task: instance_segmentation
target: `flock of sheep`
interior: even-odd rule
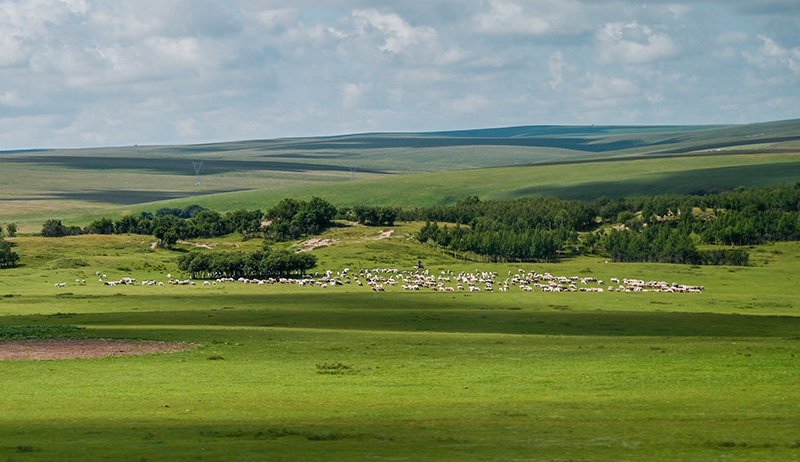
[[[279,284],[315,287],[324,289],[339,286],[350,285],[356,287],[365,287],[377,292],[385,292],[388,288],[410,291],[424,290],[450,292],[462,291],[477,292],[506,292],[510,290],[553,292],[655,292],[678,293],[702,293],[704,286],[678,284],[674,282],[611,278],[608,283],[593,277],[559,276],[520,269],[516,272],[509,271],[502,279],[497,272],[463,272],[456,274],[451,271],[442,271],[438,274],[431,274],[429,270],[401,271],[397,269],[382,268],[369,270],[363,269],[356,272],[346,268],[338,272],[328,271],[301,278],[270,278],[266,279],[230,278],[219,278],[215,280],[195,281],[191,279],[177,279],[168,274],[166,283],[153,280],[138,281],[127,276],[117,280],[108,279],[107,275],[97,272],[98,282],[108,286],[128,285],[159,286],[173,285],[208,286],[232,283],[266,285]],[[86,280],[76,279],[76,284],[85,285]],[[65,287],[67,283],[55,283],[56,287]]]

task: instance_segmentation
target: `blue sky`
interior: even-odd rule
[[[0,0],[0,150],[29,148],[172,144],[369,132],[427,131],[541,124],[696,124],[741,123],[800,118],[800,2],[793,0],[634,1],[560,0],[257,1],[253,0]]]

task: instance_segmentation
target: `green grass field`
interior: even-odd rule
[[[230,284],[217,286],[107,287],[97,282],[94,272],[166,280],[166,273],[176,274],[175,258],[181,251],[151,250],[146,236],[84,236],[55,239],[22,236],[14,240],[26,266],[3,271],[0,281],[0,325],[80,326],[80,336],[186,341],[203,345],[184,353],[98,359],[0,362],[0,460],[400,460],[793,460],[800,457],[800,368],[800,308],[794,275],[800,270],[800,243],[775,244],[752,249],[754,266],[741,268],[606,263],[601,258],[583,257],[550,264],[484,265],[455,260],[407,239],[415,225],[403,225],[388,239],[374,240],[380,229],[336,228],[327,235],[335,244],[317,249],[321,269],[396,267],[407,269],[421,258],[432,272],[490,270],[503,274],[521,268],[560,275],[654,279],[706,286],[703,294],[611,293],[478,293],[406,292],[396,288],[380,294],[350,285],[332,288]],[[260,243],[229,238],[213,242],[218,247],[253,248]],[[86,286],[69,283],[77,278],[87,278]]]
[[[287,196],[321,196],[339,206],[361,203],[410,207],[452,203],[467,195],[502,199],[534,195],[557,195],[567,198],[617,197],[634,194],[689,193],[715,192],[745,186],[795,184],[800,172],[800,120],[736,126],[614,127],[520,127],[419,134],[370,134],[320,138],[248,141],[185,146],[143,146],[87,149],[0,152],[0,219],[19,223],[24,230],[33,232],[44,219],[54,217],[82,225],[98,216],[120,216],[127,213],[195,203],[222,211],[244,207],[265,209]],[[193,166],[202,161],[198,185]]]
[[[0,336],[27,326],[80,337],[144,339],[198,343],[200,348],[182,353],[88,359],[0,362],[0,461],[144,460],[330,460],[735,461],[800,460],[800,242],[778,243],[749,248],[751,266],[735,267],[610,263],[600,256],[583,256],[546,264],[484,264],[459,260],[410,238],[421,223],[398,223],[388,239],[382,229],[340,225],[324,233],[328,245],[315,249],[319,271],[389,267],[407,271],[420,259],[432,273],[496,271],[500,279],[520,269],[563,276],[660,280],[706,287],[701,294],[632,293],[456,292],[408,292],[392,286],[382,293],[351,285],[326,288],[232,283],[208,286],[104,286],[95,274],[167,281],[169,274],[183,278],[175,260],[198,243],[226,250],[256,250],[263,243],[234,236],[179,245],[175,251],[153,248],[153,236],[75,236],[48,240],[36,235],[48,217],[83,226],[95,219],[197,203],[221,211],[270,207],[285,197],[322,197],[338,206],[360,204],[418,206],[452,203],[470,194],[493,200],[551,193],[566,198],[725,191],[740,186],[796,184],[800,173],[800,120],[742,126],[648,127],[521,127],[424,134],[376,134],[339,137],[236,142],[205,145],[0,153],[0,225],[17,222],[21,236],[10,238],[22,266],[0,270]],[[199,186],[191,163],[202,161]]]

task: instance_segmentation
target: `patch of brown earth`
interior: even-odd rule
[[[332,245],[338,242],[338,241],[334,239],[312,238],[299,244],[302,248],[296,251],[298,253],[311,251],[320,247],[324,247]]]
[[[191,343],[116,339],[91,338],[87,339],[52,339],[40,340],[36,339],[0,341],[0,360],[39,360],[96,358],[114,356],[128,356],[161,353],[173,353],[195,349],[201,345]]]

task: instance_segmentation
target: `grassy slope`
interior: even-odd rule
[[[41,222],[53,216],[81,222],[97,215],[155,208],[169,204],[135,205],[185,196],[175,204],[199,203],[223,210],[269,206],[282,197],[320,195],[342,205],[362,202],[403,205],[445,204],[471,193],[486,197],[514,197],[533,194],[558,194],[568,197],[641,193],[711,191],[745,185],[776,184],[796,181],[796,165],[788,165],[800,149],[800,120],[741,126],[649,127],[522,127],[425,134],[372,134],[322,138],[234,142],[192,146],[140,147],[5,153],[0,156],[0,216],[2,221]],[[192,162],[203,161],[200,186],[196,186]],[[626,158],[653,161],[652,165],[620,162]],[[433,175],[404,178],[411,173],[437,172]],[[508,170],[480,170],[480,168],[510,166]],[[248,192],[214,195],[218,192],[247,190]],[[118,211],[105,212],[116,205]],[[444,173],[466,169],[463,173]]]
[[[714,268],[651,264],[607,264],[598,258],[584,257],[555,264],[521,266],[558,275],[660,279],[707,286],[704,294],[409,293],[395,290],[380,294],[347,286],[330,289],[243,285],[208,287],[104,287],[93,279],[95,271],[163,280],[174,272],[176,252],[149,249],[150,239],[142,236],[84,236],[53,240],[25,236],[14,240],[27,266],[1,272],[0,313],[3,325],[58,324],[86,326],[85,335],[193,341],[205,345],[197,351],[170,355],[89,360],[0,363],[0,458],[19,460],[112,459],[231,460],[291,460],[403,458],[418,460],[656,460],[790,460],[797,457],[798,356],[798,301],[793,275],[800,271],[800,248],[796,242],[755,248],[752,268]],[[415,226],[398,226],[391,239],[375,240],[379,229],[339,228],[326,235],[336,243],[316,251],[323,269],[396,266],[406,268],[420,258],[433,270],[517,271],[517,265],[485,265],[455,261],[406,238]],[[258,242],[217,241],[219,248],[255,248]],[[55,282],[72,281],[77,277],[90,279],[86,286],[53,287]],[[320,374],[336,362],[352,367],[341,374]]]
[[[695,156],[603,160],[545,165],[537,165],[396,176],[370,180],[360,180],[320,185],[309,184],[303,187],[289,186],[275,189],[221,194],[109,209],[77,218],[78,222],[85,222],[97,216],[114,216],[165,207],[183,207],[195,203],[218,210],[231,210],[242,207],[266,209],[285,197],[305,199],[315,196],[326,198],[337,206],[363,204],[389,205],[407,207],[450,204],[468,195],[476,195],[484,199],[508,199],[533,195],[552,195],[576,199],[593,199],[601,196],[618,197],[627,195],[714,192],[733,189],[738,186],[776,186],[796,183],[800,172],[800,154],[720,154],[715,153]]]

